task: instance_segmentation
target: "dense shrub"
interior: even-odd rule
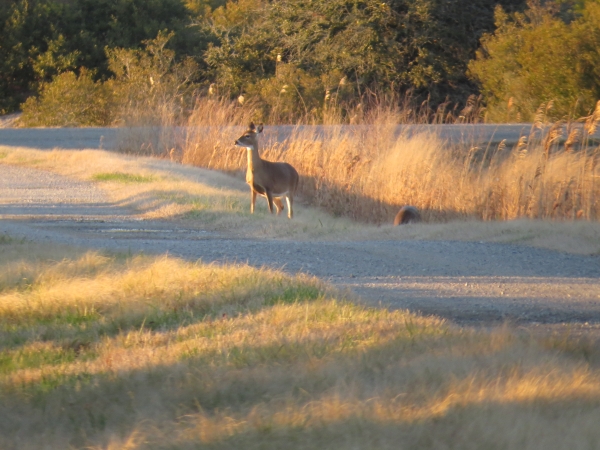
[[[0,114],[13,111],[36,89],[35,82],[39,77],[35,72],[33,63],[40,56],[48,61],[48,56],[44,54],[48,51],[49,43],[54,42],[56,47],[60,38],[55,26],[61,20],[62,8],[59,4],[43,0],[20,0],[11,2],[0,2]],[[74,68],[63,60],[57,62],[63,70]],[[62,52],[63,56],[68,59],[67,52]]]
[[[51,82],[44,83],[38,98],[31,97],[23,105],[23,115],[20,123],[26,126],[101,126],[113,124],[128,125],[165,125],[176,122],[178,118],[185,110],[192,98],[193,85],[190,81],[197,71],[197,65],[190,57],[180,62],[176,61],[174,51],[165,47],[173,35],[160,32],[156,38],[144,42],[145,48],[140,50],[119,48],[107,49],[109,66],[115,76],[106,82],[94,81],[93,74],[83,69],[79,76],[72,72],[66,72],[56,76]]]
[[[197,72],[197,65],[191,58],[187,58],[180,62],[176,60],[174,51],[165,47],[174,35],[160,32],[155,39],[144,41],[145,48],[140,50],[119,48],[107,49],[110,70],[115,74],[114,78],[108,81],[107,85],[111,87],[117,100],[115,112],[115,118],[126,124],[131,121],[141,119],[141,124],[149,125],[160,124],[167,125],[164,121],[165,117],[160,115],[160,111],[166,104],[168,113],[172,115],[178,115],[183,113],[187,103],[191,101],[194,86],[191,81]]]
[[[496,33],[484,35],[477,58],[469,64],[470,73],[481,85],[481,89],[488,106],[487,120],[495,122],[520,121],[535,121],[539,105],[552,105],[543,111],[551,119],[588,115],[600,96],[600,74],[597,63],[600,44],[600,5],[594,2],[586,2],[575,20],[565,20],[558,9],[532,3],[525,13],[506,14],[500,7],[496,11]]]
[[[50,82],[55,75],[67,71],[77,71],[84,67],[93,72],[95,79],[105,79],[112,75],[109,70],[105,48],[142,48],[142,41],[154,38],[161,29],[176,32],[169,44],[179,57],[201,53],[206,41],[197,27],[189,27],[193,17],[182,0],[16,0],[0,2],[0,114],[12,111],[29,96],[36,93],[44,83]]]
[[[65,72],[55,77],[53,81],[42,85],[40,97],[30,97],[22,106],[23,112],[21,123],[25,126],[64,126],[68,127],[89,126],[103,126],[111,124],[113,109],[113,97],[110,88],[101,82],[95,82],[91,72],[83,71],[79,76],[72,72]]]
[[[298,0],[285,0],[274,2],[241,0],[216,10],[213,15],[212,30],[219,38],[219,43],[208,50],[206,59],[213,71],[213,76],[221,91],[257,99],[276,120],[290,120],[290,108],[299,116],[308,112],[320,118],[328,107],[349,99],[358,99],[375,92],[413,93],[416,98],[430,99],[432,104],[439,104],[449,96],[452,101],[464,101],[475,89],[465,75],[468,61],[473,57],[480,36],[486,31],[492,31],[494,1],[480,0],[474,2],[430,0],[397,0],[386,2],[371,0],[316,0],[309,2]],[[503,4],[511,9],[522,2],[506,0]]]

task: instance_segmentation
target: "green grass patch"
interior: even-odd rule
[[[206,210],[211,210],[215,205],[216,198],[211,199],[207,197],[191,195],[185,193],[175,192],[165,192],[157,194],[157,198],[180,205],[189,205],[193,207],[195,212],[202,212]]]
[[[317,286],[304,285],[300,286],[289,286],[284,288],[282,292],[279,292],[265,299],[265,304],[270,306],[278,304],[290,304],[298,302],[312,301],[316,300],[324,294],[322,292]]]
[[[78,359],[82,361],[93,359],[97,356],[94,352],[85,350],[88,345],[86,342],[74,341],[61,348],[27,349],[7,350],[0,352],[0,374],[6,374],[17,370],[24,369],[45,367],[71,363]]]
[[[12,243],[16,240],[10,236],[6,234],[0,234],[0,245]]]
[[[146,175],[148,176],[127,173],[115,172],[110,173],[99,173],[92,176],[93,181],[113,182],[124,183],[146,183],[150,182],[157,181],[157,177],[152,175]]]

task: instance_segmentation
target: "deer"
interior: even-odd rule
[[[264,196],[267,200],[270,213],[273,213],[273,204],[275,204],[278,216],[284,208],[281,198],[285,197],[287,202],[289,219],[293,218],[293,199],[298,186],[299,178],[298,172],[290,164],[283,162],[273,162],[262,159],[259,154],[258,147],[258,135],[264,130],[261,123],[257,128],[252,121],[247,130],[235,141],[235,145],[247,149],[247,163],[246,182],[250,185],[251,195],[251,211],[253,215],[257,195]]]

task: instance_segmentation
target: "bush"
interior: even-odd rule
[[[600,79],[597,73],[598,48],[600,44],[600,32],[598,26],[600,19],[600,5],[588,2],[584,6],[581,15],[574,20],[568,22],[561,18],[555,10],[532,3],[525,13],[507,14],[499,7],[496,11],[496,33],[483,36],[476,60],[469,64],[469,74],[481,84],[481,90],[488,107],[487,122],[534,121],[541,120],[536,113],[541,104],[553,105],[544,112],[545,118],[550,120],[588,115],[600,96]]]
[[[143,40],[155,37],[159,30],[166,29],[177,33],[170,43],[171,48],[179,55],[198,55],[206,46],[206,37],[198,32],[199,28],[189,26],[193,16],[182,0],[4,0],[0,4],[0,113],[13,112],[27,97],[40,91],[41,84],[49,82],[59,73],[85,68],[95,73],[95,79],[107,79],[110,75],[105,48],[141,48]],[[188,0],[193,4],[202,0]]]
[[[493,8],[497,1],[479,0],[473,2],[428,0],[360,1],[338,0],[315,0],[310,2],[291,0],[273,2],[241,0],[214,11],[212,31],[219,37],[219,45],[208,49],[205,60],[213,70],[212,76],[222,92],[230,92],[235,99],[240,93],[259,102],[270,115],[270,122],[293,122],[308,113],[320,121],[332,101],[338,106],[349,100],[350,110],[366,97],[371,98],[382,92],[400,94],[411,92],[420,100],[430,99],[434,107],[447,99],[463,102],[476,90],[465,74],[468,62],[473,57],[480,36],[493,28]],[[521,0],[501,0],[501,4],[511,8],[521,4]],[[290,108],[295,108],[295,117],[290,117]]]
[[[38,98],[30,98],[22,105],[23,111],[22,122],[24,126],[104,126],[114,124],[133,126],[174,125],[186,112],[186,102],[190,101],[194,86],[190,81],[197,70],[196,64],[189,57],[182,62],[175,62],[175,52],[164,47],[174,34],[160,32],[155,39],[144,42],[146,48],[142,50],[118,48],[106,50],[114,77],[106,82],[95,82],[92,72],[83,70],[79,76],[72,72],[66,72],[57,76],[50,82],[42,85],[41,93]]]
[[[144,41],[145,48],[141,50],[120,48],[107,49],[110,70],[116,75],[106,84],[111,87],[118,101],[116,114],[121,124],[128,125],[172,125],[174,120],[179,116],[185,113],[185,102],[190,100],[194,87],[191,81],[197,71],[197,66],[191,58],[187,58],[180,62],[175,61],[175,51],[165,48],[174,33],[159,32],[155,39]],[[163,109],[168,104],[167,111],[175,116],[169,124],[158,112]]]
[[[57,127],[102,126],[110,125],[112,121],[113,99],[111,90],[104,83],[93,81],[93,73],[84,70],[78,75],[73,72],[65,72],[55,77],[52,82],[43,84],[39,98],[31,97],[22,105],[23,112],[21,123],[25,126],[53,126]]]

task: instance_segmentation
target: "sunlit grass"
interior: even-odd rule
[[[92,179],[96,181],[112,181],[122,183],[146,183],[154,181],[154,177],[150,176],[146,176],[126,173],[116,172],[111,173],[98,173],[93,175]]]
[[[249,214],[250,197],[248,188],[243,180],[212,171],[149,158],[139,158],[102,151],[40,151],[6,147],[7,156],[3,163],[35,167],[88,181],[98,174],[123,173],[132,178],[140,178],[148,181],[126,183],[110,181],[97,181],[115,203],[128,209],[137,217],[151,219],[187,219],[187,226],[197,225],[204,230],[226,231],[237,233],[241,230],[244,236],[278,238],[313,239],[442,239],[488,241],[531,245],[573,253],[596,254],[600,252],[600,223],[591,221],[557,221],[527,220],[495,221],[458,220],[445,223],[429,223],[396,227],[390,225],[372,226],[351,221],[346,218],[332,216],[325,211],[309,207],[300,199],[296,208],[298,213],[291,222],[284,217],[270,216],[265,201],[258,201],[256,215]]]
[[[298,205],[304,212],[292,221],[283,216],[279,217],[269,214],[266,201],[257,202],[256,214],[250,215],[250,190],[242,179],[228,176],[222,173],[178,164],[163,160],[135,157],[103,151],[82,150],[72,151],[61,150],[49,152],[5,147],[8,155],[2,164],[12,164],[52,171],[66,176],[97,183],[110,197],[113,203],[128,209],[139,218],[150,219],[187,219],[190,226],[196,223],[205,230],[243,232],[246,236],[271,237],[323,238],[350,230],[360,230],[364,228],[346,219],[335,218],[324,212]]]
[[[0,445],[4,448],[297,448],[398,448],[399,441],[410,448],[591,448],[600,441],[600,378],[596,350],[569,338],[538,340],[502,329],[487,332],[456,328],[437,318],[359,306],[314,278],[239,265],[208,265],[165,256],[114,255],[49,245],[35,245],[5,237],[0,246]]]
[[[360,221],[386,225],[390,224],[401,206],[409,204],[418,208],[427,223],[446,223],[450,221],[508,221],[528,219],[550,221],[587,221],[597,224],[600,217],[599,151],[592,138],[596,114],[573,122],[586,122],[585,128],[559,122],[552,124],[537,119],[529,135],[521,136],[516,145],[505,142],[478,143],[466,136],[451,145],[433,132],[414,133],[414,129],[398,133],[398,123],[407,123],[401,118],[410,111],[394,106],[376,108],[360,119],[363,126],[313,128],[300,123],[285,142],[277,142],[267,126],[260,140],[260,151],[263,158],[273,161],[282,160],[292,164],[300,174],[300,193],[305,203],[323,209],[335,217],[349,217]],[[241,131],[241,127],[232,126],[248,123],[242,116],[231,113],[231,105],[219,103],[210,98],[198,101],[188,123],[190,132],[186,136],[185,142],[172,138],[167,146],[180,148],[180,161],[201,167],[237,172],[245,170],[245,161],[231,144]],[[570,244],[554,246],[550,238],[541,244],[538,232],[535,237],[521,236],[526,241],[530,240],[541,246],[549,245],[568,252]],[[510,224],[505,227],[512,234],[517,234]]]
[[[285,142],[278,142],[267,126],[259,142],[262,157],[271,161],[284,160],[294,166],[300,174],[299,190],[307,203],[323,208],[333,215],[379,224],[391,223],[399,208],[408,204],[418,208],[427,222],[445,222],[452,219],[505,220],[521,219],[598,220],[600,216],[599,151],[592,138],[599,114],[574,120],[566,125],[562,122],[547,123],[544,115],[537,117],[529,135],[519,136],[518,144],[473,142],[473,138],[466,135],[451,144],[432,131],[420,132],[405,127],[401,133],[397,124],[405,123],[412,110],[396,105],[379,106],[360,118],[359,126],[306,127],[300,122]],[[231,143],[243,130],[232,125],[247,124],[241,116],[231,114],[231,105],[204,98],[197,102],[188,122],[189,130],[184,143],[172,138],[170,145],[181,149],[181,161],[202,167],[230,171],[244,170],[245,162]],[[574,126],[575,122],[585,122],[585,126]]]

